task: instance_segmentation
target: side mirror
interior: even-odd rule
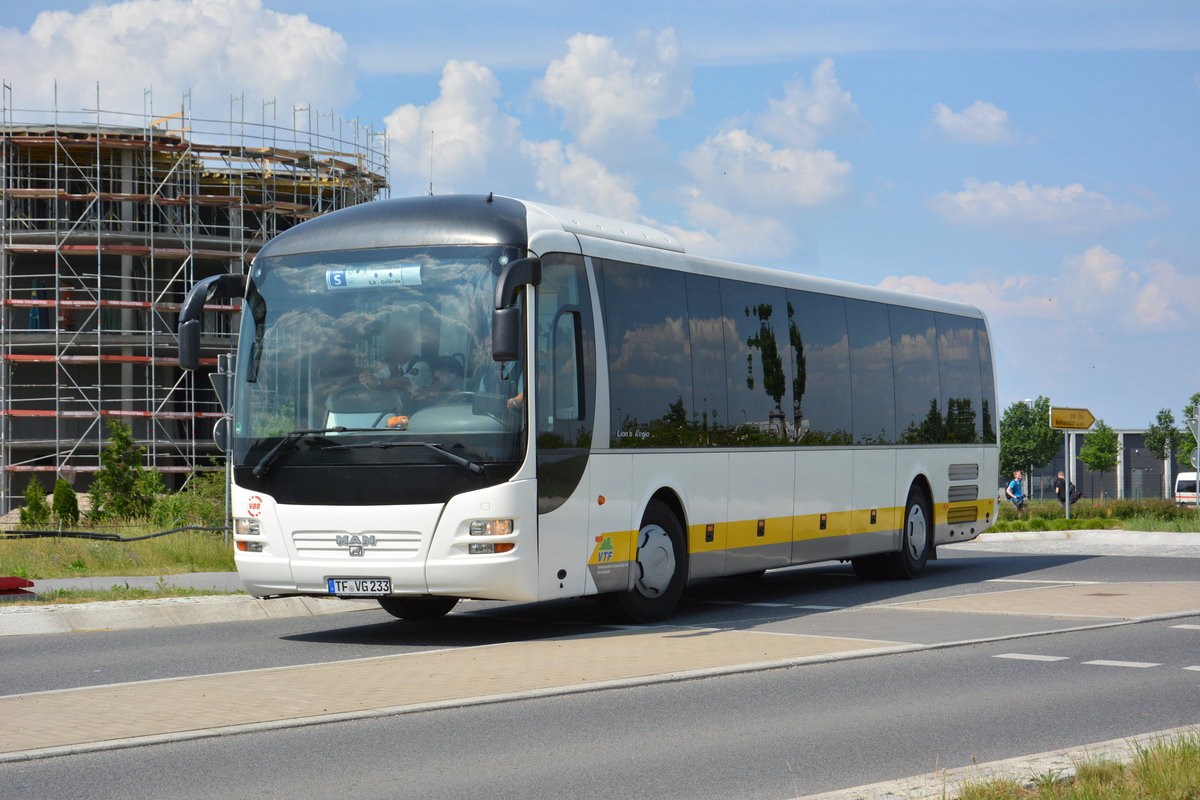
[[[523,315],[520,307],[513,306],[494,311],[492,326],[492,356],[494,361],[501,362],[510,362],[519,360],[522,354],[521,340]]]
[[[201,317],[204,305],[211,300],[216,299],[227,300],[244,296],[246,275],[233,273],[208,277],[196,283],[189,291],[180,309],[178,320],[179,349],[179,363],[184,370],[194,370],[199,367],[200,353]]]
[[[509,362],[519,360],[523,353],[521,345],[523,316],[520,308],[516,306],[517,295],[523,286],[536,286],[540,284],[542,275],[540,258],[530,257],[510,262],[498,277],[495,294],[492,339],[492,357],[495,362]]]

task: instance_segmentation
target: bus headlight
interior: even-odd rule
[[[234,518],[234,532],[238,535],[260,535],[260,524],[258,520],[246,518]]]
[[[475,520],[470,523],[469,532],[471,536],[504,536],[512,534],[513,530],[513,520],[509,519],[489,519],[485,520]]]

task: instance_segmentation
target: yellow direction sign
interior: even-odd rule
[[[1086,430],[1092,426],[1096,420],[1088,409],[1076,408],[1050,407],[1050,428],[1064,430]]]

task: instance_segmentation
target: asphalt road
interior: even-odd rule
[[[329,615],[149,629],[0,637],[0,695],[142,680],[324,662],[445,648],[545,638],[595,630],[606,623],[595,603],[588,599],[528,605],[486,602],[461,603],[450,616],[432,623],[398,622],[381,610]],[[922,578],[912,582],[864,582],[856,579],[848,565],[826,564],[771,572],[757,580],[715,580],[692,587],[688,601],[673,620],[686,625],[733,625],[780,613],[744,603],[785,603],[856,607],[884,602],[931,599],[966,593],[997,591],[996,579],[1042,580],[1139,581],[1200,579],[1200,559],[1013,554],[944,549]]]
[[[821,791],[1200,722],[1200,670],[1200,631],[1175,626],[1200,623],[1194,618],[1067,633],[739,675],[499,704],[0,765],[0,797],[188,798],[219,797],[608,798],[784,798]],[[394,624],[381,612],[124,632],[8,637],[0,643],[0,694],[341,659],[435,648],[566,635],[601,624],[591,602],[540,605],[470,604],[437,625]],[[1196,580],[1200,569],[1198,559],[1013,555],[946,551],[924,579],[909,583],[862,583],[842,567],[826,565],[769,574],[759,581],[717,581],[696,587],[677,621],[697,625],[729,625],[787,612],[774,603],[849,606],[997,590],[994,580]],[[1085,663],[1090,661],[1137,662],[1153,666]]]

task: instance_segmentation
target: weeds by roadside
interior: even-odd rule
[[[1055,774],[1039,775],[1027,785],[1014,780],[1004,779],[964,785],[957,795],[958,800],[1102,800],[1191,800],[1200,796],[1200,732],[1171,741],[1160,742],[1138,749],[1132,764],[1105,761],[1080,763],[1074,776],[1063,781]]]
[[[39,592],[36,600],[11,601],[0,604],[0,608],[13,605],[25,606],[57,605],[107,601],[152,599],[171,597],[216,596],[245,593],[240,591],[225,591],[175,586],[161,582],[153,588],[144,588],[116,585],[104,590],[84,589],[62,589]]]
[[[1009,503],[1000,506],[995,524],[989,529],[994,532],[1123,529],[1145,531],[1188,532],[1200,531],[1200,515],[1193,506],[1177,506],[1171,501],[1153,500],[1139,501],[1123,500],[1105,501],[1082,501],[1072,506],[1072,518],[1066,521],[1061,503],[1052,500],[1032,500],[1026,503],[1024,514],[1019,517]]]

